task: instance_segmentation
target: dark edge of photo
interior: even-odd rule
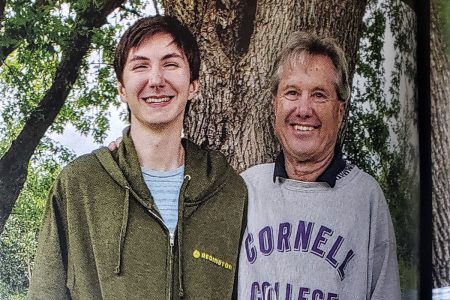
[[[419,232],[420,236],[419,261],[420,279],[419,286],[420,288],[419,299],[432,299],[432,201],[431,152],[431,108],[430,85],[430,0],[416,0],[415,5],[418,26],[417,37],[417,73],[418,95],[418,107],[420,166],[420,225]]]

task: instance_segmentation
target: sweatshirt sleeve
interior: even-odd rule
[[[67,279],[67,241],[65,232],[64,212],[62,211],[61,198],[57,190],[58,179],[50,193],[49,199],[45,211],[43,221],[39,235],[37,251],[29,289],[27,299],[70,299],[70,295],[66,285]]]
[[[381,191],[381,195],[376,222],[375,242],[373,254],[373,261],[371,293],[370,300],[400,300],[401,298],[400,285],[396,249],[395,234],[390,214],[384,196]]]

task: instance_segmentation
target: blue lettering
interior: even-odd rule
[[[310,222],[306,223],[306,227],[304,221],[299,221],[296,237],[294,244],[294,250],[299,251],[301,247],[301,252],[306,252],[308,251],[311,238],[312,230],[314,226],[314,223]]]
[[[291,247],[289,241],[289,240],[291,233],[292,225],[289,223],[281,223],[279,226],[279,232],[278,237],[277,250],[280,252],[286,252],[291,251]]]
[[[308,300],[305,296],[309,295],[310,293],[310,289],[308,288],[301,287],[299,290],[299,295],[298,300]]]
[[[260,231],[259,236],[260,252],[267,256],[271,254],[273,250],[274,246],[273,235],[273,231],[272,227],[268,226],[266,226]]]
[[[353,250],[349,250],[346,256],[346,257],[339,267],[338,270],[339,276],[340,274],[341,281],[344,280],[345,276],[345,274],[344,272],[347,266],[349,261],[353,258],[355,254],[354,254]]]
[[[344,240],[344,238],[340,236],[339,235],[337,239],[328,253],[326,257],[326,260],[335,268],[337,267],[338,263],[335,258],[336,253],[338,252]]]
[[[320,290],[314,290],[312,294],[312,300],[324,300],[324,293]]]
[[[271,286],[271,284],[267,282],[263,282],[261,286],[262,287],[263,299],[266,300],[270,300],[274,299],[274,300],[278,299],[278,293],[279,283],[277,282],[275,283],[275,287],[273,286]],[[274,297],[271,296],[273,295]]]
[[[332,236],[333,232],[332,230],[324,226],[321,226],[314,242],[312,247],[311,252],[312,253],[322,258],[323,258],[324,254],[324,251],[319,248],[322,245],[326,244],[328,238],[324,237],[324,235]]]
[[[292,300],[292,288],[291,284],[288,283],[286,286],[286,293],[285,300]]]
[[[261,298],[261,293],[258,282],[253,282],[251,286],[251,291],[250,300],[263,300],[262,296]]]
[[[334,293],[329,293],[327,299],[328,300],[339,300],[339,295]]]
[[[251,245],[253,242],[253,236],[252,234],[248,234],[245,240],[245,248],[248,261],[252,264],[256,261],[257,256],[256,247]]]

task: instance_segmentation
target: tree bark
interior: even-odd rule
[[[27,176],[27,170],[30,159],[41,139],[53,122],[64,104],[67,97],[77,77],[82,60],[88,50],[93,32],[92,29],[97,28],[105,24],[107,16],[116,8],[122,4],[125,0],[105,0],[101,2],[95,0],[91,7],[79,13],[71,35],[62,53],[62,58],[57,69],[55,77],[52,85],[39,104],[33,111],[27,120],[24,127],[17,138],[13,141],[9,149],[2,157],[0,161],[0,233],[2,232],[7,219],[23,186]]]
[[[433,264],[432,279],[434,288],[450,286],[450,173],[450,160],[449,123],[450,107],[449,103],[450,95],[450,65],[444,50],[445,48],[434,7],[432,4],[431,29],[431,118],[432,125],[431,129],[432,145],[432,174],[433,236],[432,240],[433,248],[433,255],[432,260]]]
[[[286,0],[279,1],[263,0],[240,1],[236,0],[228,1],[223,0],[209,1],[168,0],[164,2],[165,13],[178,17],[193,30],[199,42],[202,54],[202,61],[200,81],[201,91],[190,107],[186,125],[186,133],[192,140],[204,146],[222,151],[237,170],[241,171],[255,164],[271,161],[278,150],[278,144],[273,132],[271,98],[269,90],[269,80],[275,58],[290,33],[297,30],[308,30],[323,35],[334,37],[342,46],[348,56],[351,74],[353,74],[361,31],[362,18],[365,11],[366,1],[354,0],[332,0],[328,1],[306,0],[302,1]]]

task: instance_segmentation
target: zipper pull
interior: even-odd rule
[[[174,233],[169,233],[170,246],[172,246],[173,248],[174,244]]]

